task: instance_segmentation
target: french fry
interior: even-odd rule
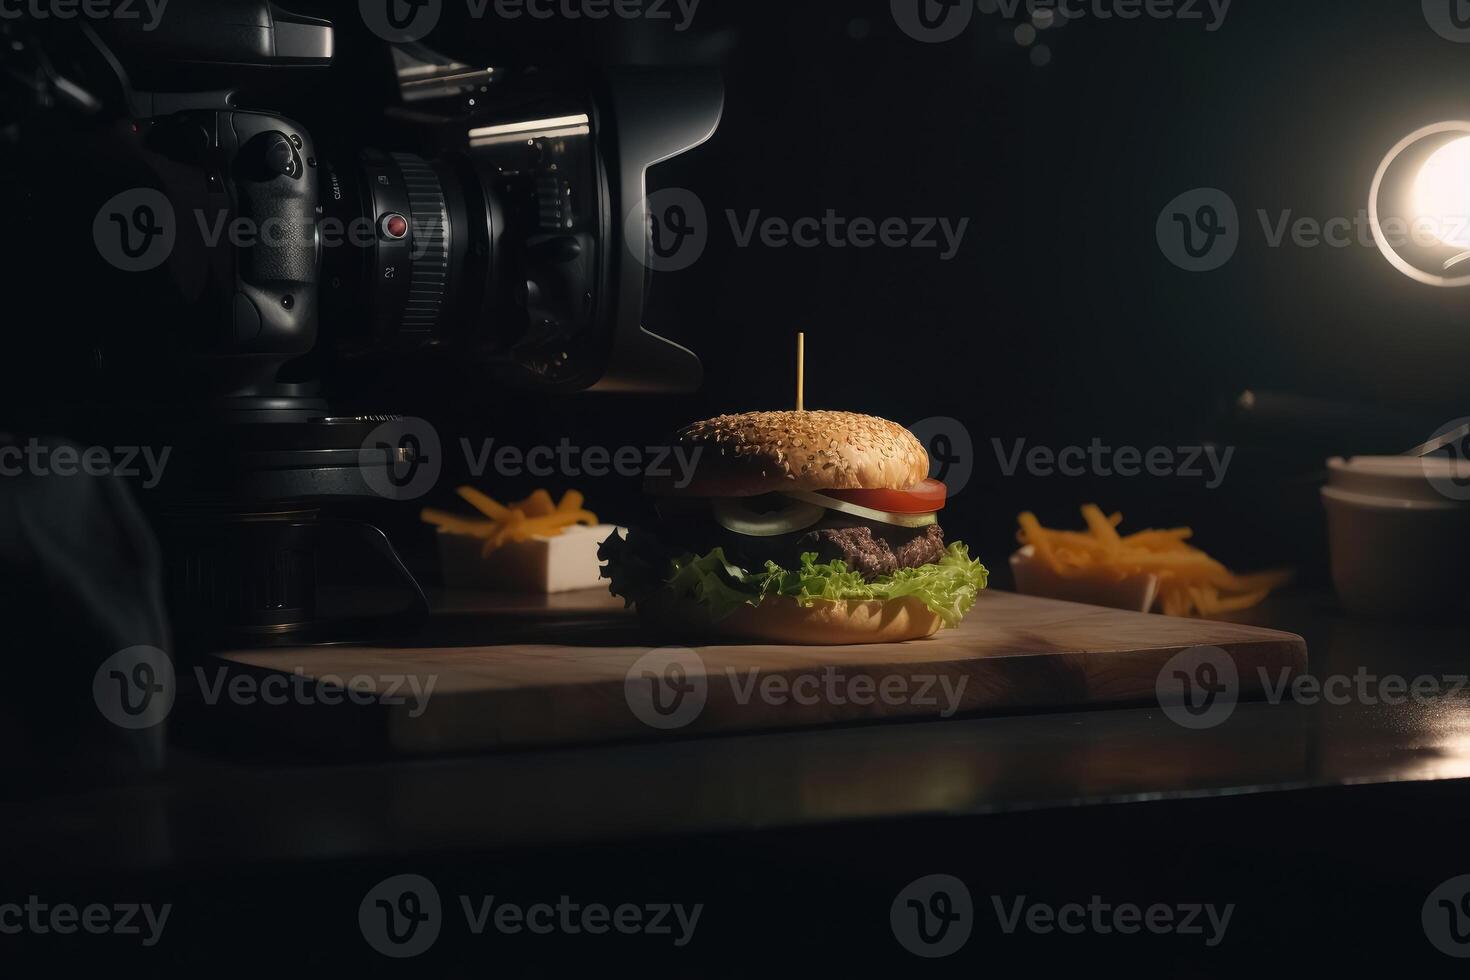
[[[1109,553],[1108,545],[1085,533],[1077,532],[1053,531],[1047,530],[1047,534],[1055,548],[1081,552],[1085,554],[1101,555]]]
[[[1227,613],[1241,611],[1252,608],[1265,600],[1269,595],[1269,589],[1227,598],[1217,598],[1214,604],[1213,614]]]
[[[421,514],[422,520],[452,533],[480,537],[486,536],[494,525],[489,522],[465,518],[432,509],[427,507]]]
[[[1034,547],[1038,555],[1058,574],[1062,574],[1061,568],[1051,548],[1050,543],[1047,539],[1047,534],[1034,514],[1027,512],[1020,515],[1018,519],[1026,543]]]
[[[1096,505],[1089,504],[1082,507],[1082,515],[1094,537],[1106,547],[1110,553],[1116,554],[1121,549],[1121,540],[1117,533],[1116,527],[1101,511]]]
[[[1122,564],[1140,571],[1158,571],[1171,570],[1181,574],[1195,573],[1204,576],[1216,574],[1228,574],[1224,567],[1204,553],[1196,551],[1191,552],[1171,553],[1137,551],[1119,554],[1118,561]]]
[[[1237,576],[1203,551],[1187,543],[1194,536],[1191,529],[1146,530],[1120,537],[1118,530],[1122,522],[1121,514],[1105,515],[1099,507],[1090,504],[1081,508],[1087,531],[1060,531],[1044,528],[1030,511],[1019,516],[1018,542],[1034,547],[1036,554],[1060,577],[1096,576],[1117,582],[1134,575],[1154,575],[1159,579],[1158,604],[1163,614],[1177,616],[1216,615],[1250,609],[1293,578],[1289,571],[1273,571]]]
[[[482,539],[481,555],[486,557],[507,544],[559,536],[569,527],[576,525],[598,526],[598,516],[584,508],[585,496],[578,491],[568,491],[559,502],[555,502],[546,490],[537,490],[522,502],[507,506],[470,487],[461,487],[456,493],[483,515],[484,519],[461,516],[426,507],[421,513],[421,519],[446,533]]]
[[[1121,539],[1124,546],[1161,550],[1173,547],[1180,542],[1190,540],[1193,536],[1192,529],[1184,528],[1171,530],[1153,530],[1134,533]]]
[[[478,510],[492,521],[504,519],[507,515],[508,509],[479,491],[469,487],[461,487],[456,491],[459,496]]]
[[[520,509],[530,518],[538,518],[547,516],[555,513],[556,507],[549,493],[543,489],[539,489],[519,505]]]

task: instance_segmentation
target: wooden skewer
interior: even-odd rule
[[[804,411],[805,381],[805,333],[799,331],[797,341],[797,383],[796,410],[800,412]]]

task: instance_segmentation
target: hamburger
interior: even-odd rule
[[[884,419],[846,412],[788,411],[728,415],[693,424],[677,434],[674,449],[694,464],[682,479],[651,477],[645,487],[656,499],[657,525],[613,534],[598,552],[613,594],[636,606],[645,624],[656,632],[679,637],[819,645],[897,642],[928,637],[960,623],[989,581],[987,569],[959,542],[947,542],[938,520],[948,495],[943,483],[929,478],[930,460],[922,444],[905,428]]]

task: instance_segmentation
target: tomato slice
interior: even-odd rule
[[[947,500],[947,487],[938,480],[928,479],[907,490],[821,490],[823,495],[871,509],[900,514],[924,514],[936,512],[944,508]]]

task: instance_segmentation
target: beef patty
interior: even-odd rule
[[[939,561],[945,554],[944,532],[937,524],[915,530],[865,522],[845,527],[820,528],[799,535],[796,552],[797,562],[801,553],[816,551],[819,563],[840,559],[868,580],[892,573],[903,568],[914,568]]]
[[[699,556],[719,546],[731,562],[749,570],[763,570],[768,561],[788,570],[798,568],[803,553],[816,553],[819,563],[841,560],[869,581],[904,568],[918,567],[940,561],[947,552],[944,531],[936,524],[918,528],[905,528],[868,520],[829,509],[817,524],[798,532],[770,537],[757,537],[733,532],[720,525],[711,515],[708,501],[667,499],[658,504],[662,534],[667,542]]]
[[[903,568],[918,567],[939,561],[945,553],[944,531],[937,525],[910,529],[872,522],[829,511],[827,517],[815,526],[799,532],[771,537],[754,537],[729,531],[708,518],[670,520],[664,525],[671,539],[692,553],[700,555],[720,546],[731,561],[747,569],[760,570],[769,560],[786,569],[798,568],[802,553],[817,553],[819,563],[841,559],[868,581]]]

